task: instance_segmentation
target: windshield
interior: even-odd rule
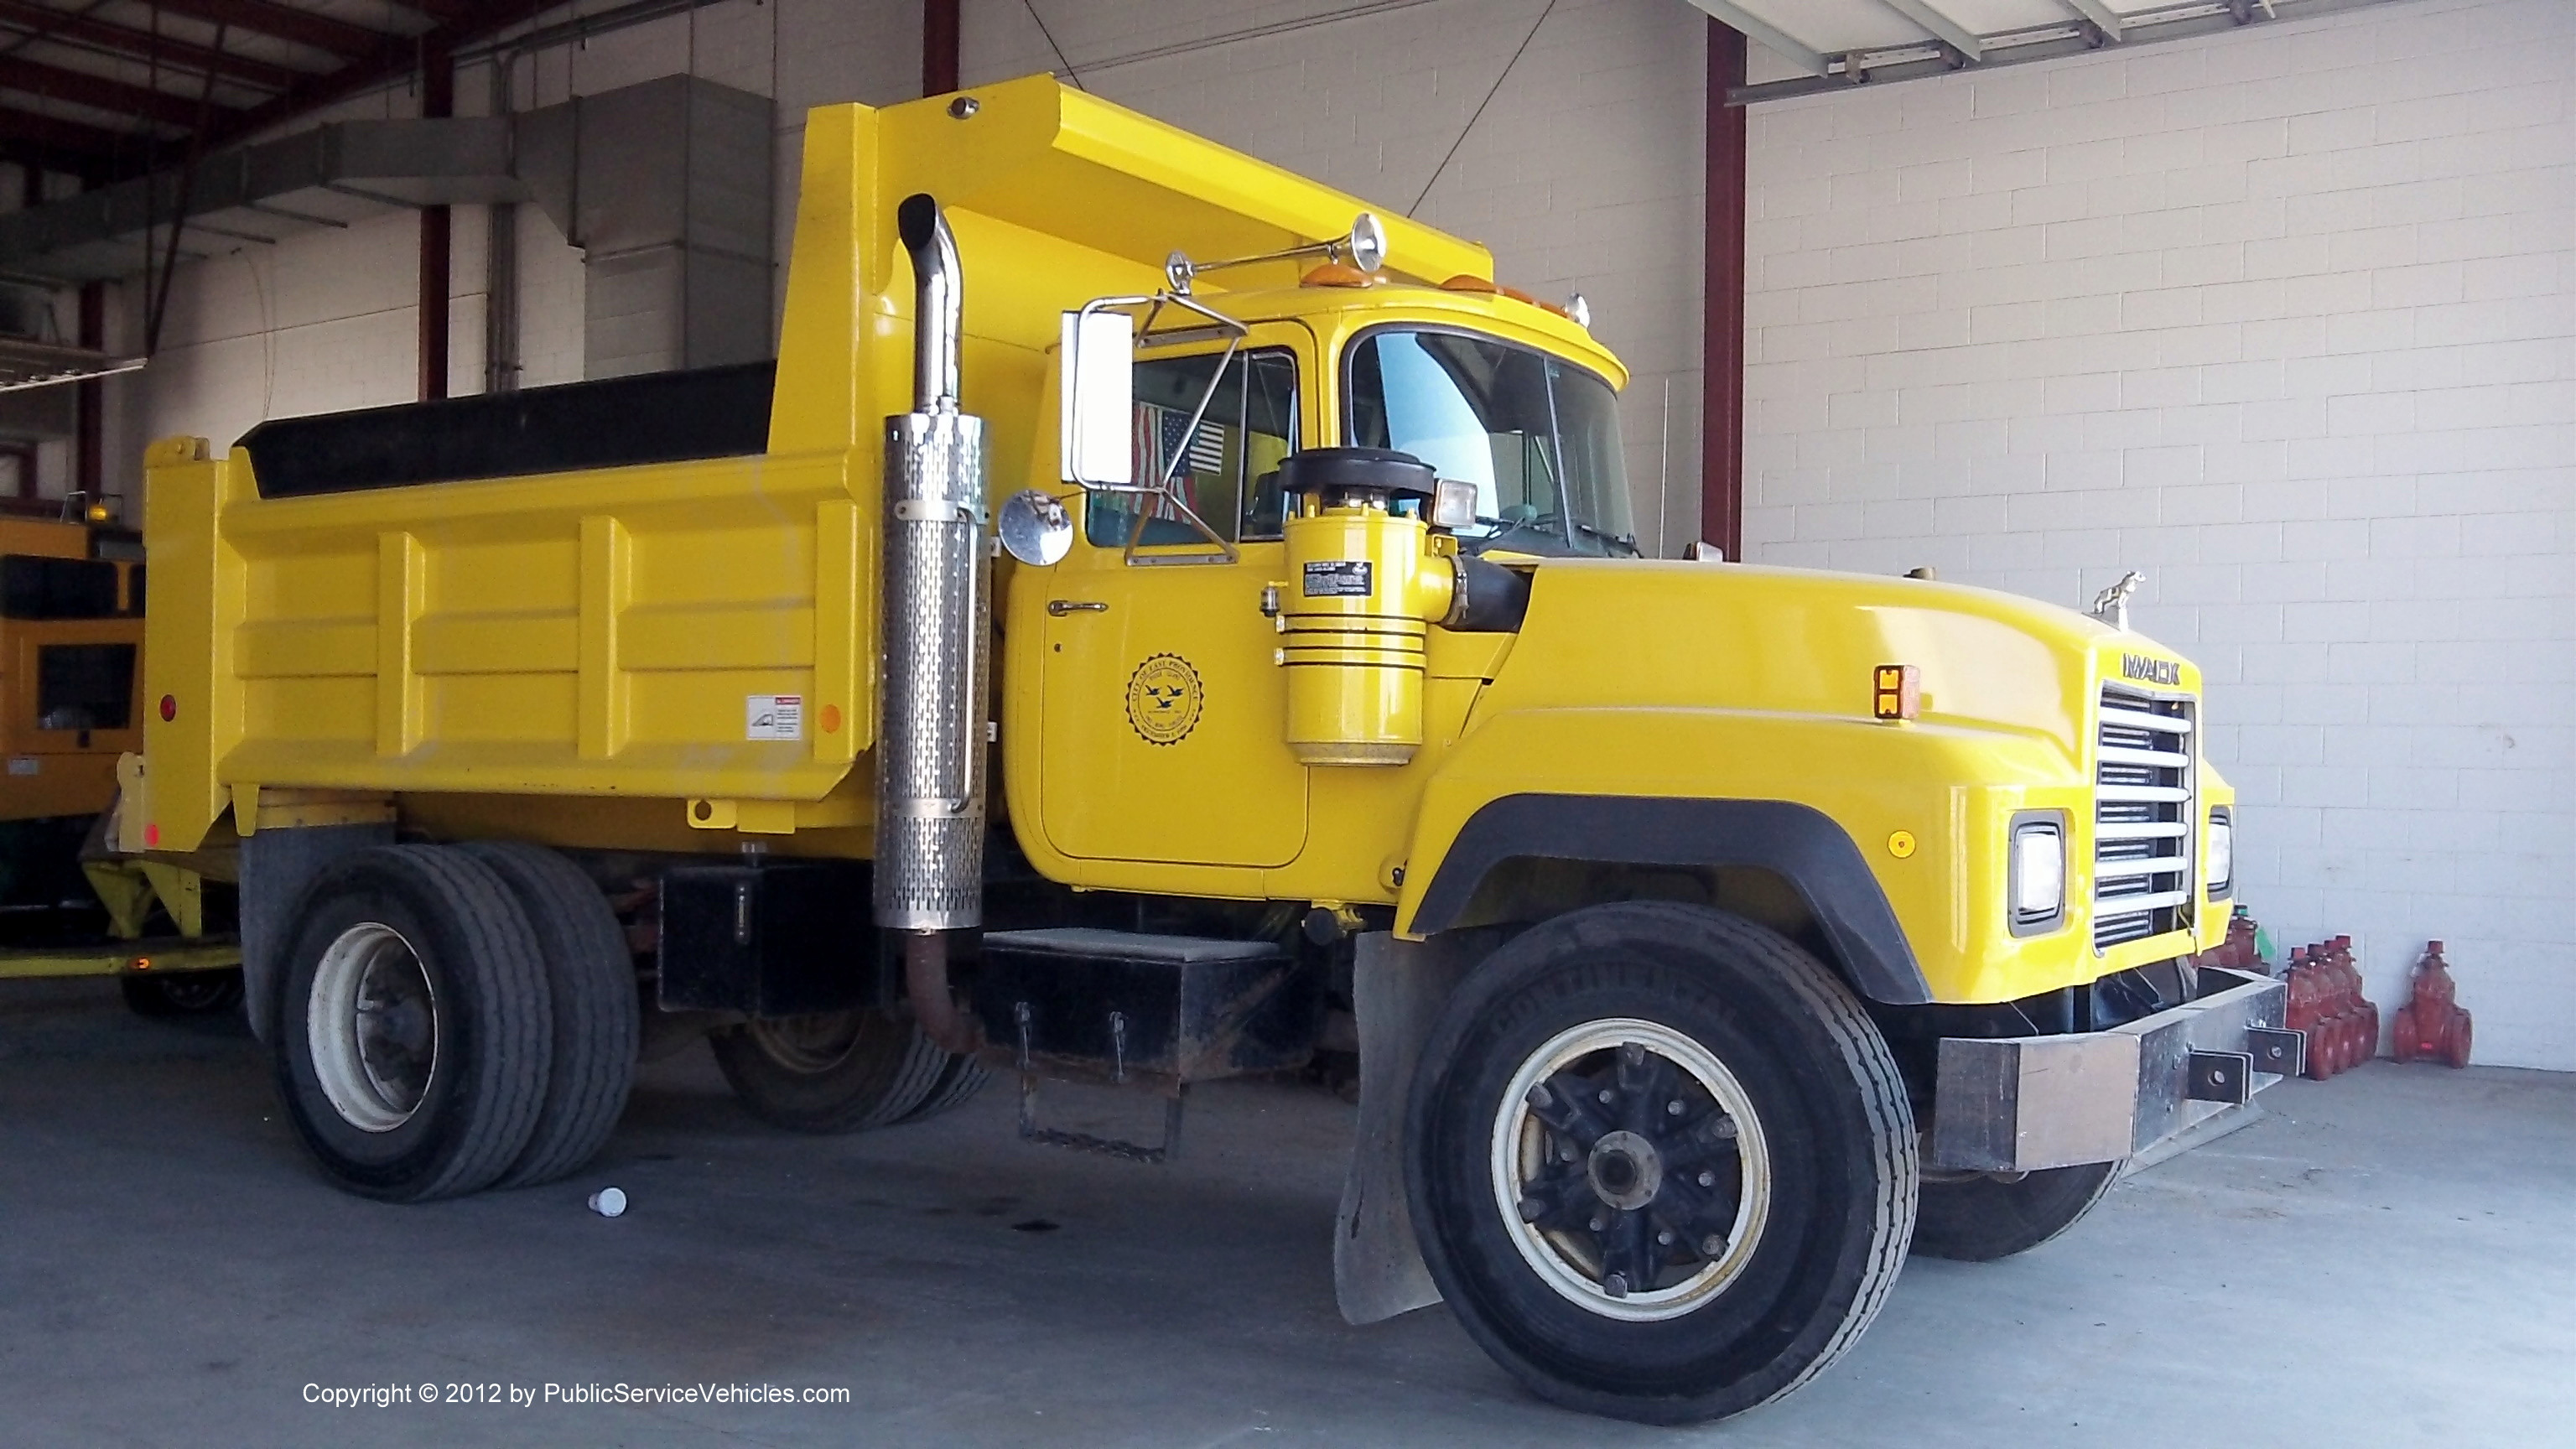
[[[1426,329],[1384,329],[1368,334],[1350,351],[1348,443],[1406,452],[1431,465],[1442,479],[1474,483],[1478,494],[1475,525],[1456,530],[1467,552],[1498,548],[1538,554],[1634,555],[1636,551],[1612,390],[1598,376],[1537,351],[1466,333]]]

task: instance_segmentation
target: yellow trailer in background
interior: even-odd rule
[[[139,538],[110,524],[105,508],[96,505],[81,519],[0,515],[0,979],[115,975],[129,1004],[146,1015],[189,1014],[227,1009],[240,999],[238,945],[220,928],[227,905],[216,902],[217,930],[208,931],[205,883],[193,869],[167,860],[112,859],[101,819],[116,799],[118,760],[142,745],[136,697],[141,682],[145,575]],[[104,911],[106,930],[95,930],[91,918]]]
[[[832,1131],[917,1119],[1014,1072],[1024,1137],[1157,1161],[1176,1150],[1189,1088],[1356,1043],[1361,1122],[1334,1255],[1343,1311],[1359,1323],[1446,1298],[1481,1344],[1543,1395],[1597,1412],[1670,1422],[1730,1414],[1795,1389],[1855,1341],[1913,1250],[1996,1258],[2060,1232],[2099,1199],[2120,1162],[2297,1067],[2276,984],[2187,965],[2225,931],[2233,798],[2204,757],[2197,669],[2127,626],[2118,590],[2093,614],[1942,583],[1639,557],[1613,398],[1627,376],[1584,317],[1501,284],[1483,249],[1039,77],[899,106],[811,112],[779,357],[730,367],[262,424],[229,448],[165,438],[145,460],[153,587],[144,759],[121,822],[129,851],[238,850],[251,1013],[314,1160],[349,1191],[410,1201],[562,1176],[591,1156],[618,1115],[644,1011],[705,1029],[744,1103],[775,1123]],[[1150,1089],[1169,1104],[1160,1142],[1106,1142],[1042,1126],[1039,1083],[1064,1077]]]

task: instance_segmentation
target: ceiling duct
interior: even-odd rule
[[[671,76],[511,116],[338,122],[207,157],[186,176],[168,171],[0,217],[0,274],[54,283],[119,280],[143,274],[184,201],[186,216],[176,254],[183,262],[354,223],[392,210],[450,204],[536,203],[586,255],[586,376],[601,377],[764,359],[771,354],[772,103],[766,98],[690,76]]]

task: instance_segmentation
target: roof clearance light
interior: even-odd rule
[[[1875,666],[1873,684],[1873,715],[1880,721],[1916,720],[1920,712],[1920,671],[1917,666],[1897,664]]]

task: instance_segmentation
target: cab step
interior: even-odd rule
[[[1152,1162],[1166,1161],[1177,1149],[1186,1090],[1195,1082],[1302,1067],[1311,1056],[1322,1027],[1325,1005],[1319,973],[1307,970],[1277,942],[1145,934],[1088,928],[1051,928],[986,933],[972,999],[994,1054],[1004,1056],[1021,1078],[1020,1134],[1024,1139]],[[1163,1143],[1147,1145],[1043,1128],[1035,1120],[1038,1083],[1048,1079],[1145,1088],[1168,1099]]]

